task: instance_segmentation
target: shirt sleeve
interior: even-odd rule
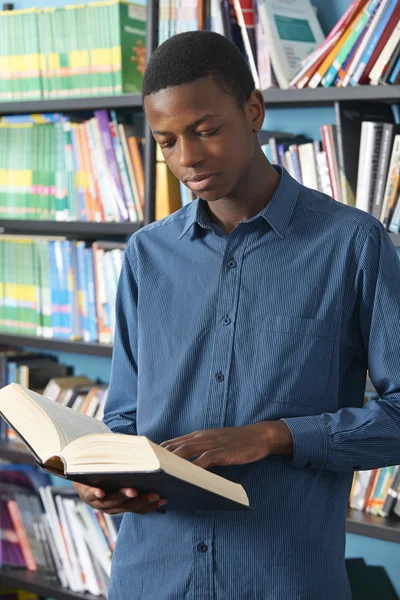
[[[131,245],[127,246],[118,285],[115,310],[116,321],[110,383],[105,406],[103,422],[115,433],[137,435],[136,426],[137,386],[138,375],[137,358],[138,335],[137,337],[138,321],[137,309],[138,289],[132,263],[128,254]]]
[[[374,469],[386,466],[400,464],[400,262],[388,233],[379,221],[373,222],[369,229],[358,258],[354,283],[354,302],[351,314],[352,328],[363,350],[370,378],[379,395],[379,399],[375,401],[370,400],[361,408],[342,408],[337,412],[311,416],[287,418],[282,419],[288,426],[292,434],[294,451],[292,458],[292,465],[303,468],[326,469],[337,471]]]

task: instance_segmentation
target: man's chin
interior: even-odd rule
[[[203,191],[198,194],[198,197],[205,201],[210,202],[214,202],[224,198],[224,194],[215,190],[212,190],[208,191]]]

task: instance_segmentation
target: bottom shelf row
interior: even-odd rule
[[[105,596],[96,596],[86,593],[82,594],[62,587],[60,583],[56,577],[28,571],[20,569],[11,569],[2,567],[0,570],[0,588],[15,587],[41,595],[56,600],[70,600],[74,599],[79,600],[101,600]],[[367,536],[394,542],[400,542],[400,519],[375,517],[358,511],[349,509],[347,521],[347,531],[350,533]]]

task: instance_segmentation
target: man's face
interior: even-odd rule
[[[246,108],[244,112],[240,111],[231,95],[225,94],[211,78],[204,78],[191,83],[162,90],[145,98],[146,115],[154,136],[160,146],[167,164],[176,177],[205,201],[213,201],[230,195],[251,163],[255,143],[251,111]]]

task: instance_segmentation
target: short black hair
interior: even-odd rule
[[[159,46],[152,55],[145,70],[142,86],[142,98],[167,88],[193,82],[203,77],[211,77],[223,92],[232,95],[238,107],[242,110],[255,86],[254,81],[246,60],[238,48],[224,36],[211,31],[190,31],[174,35]]]

